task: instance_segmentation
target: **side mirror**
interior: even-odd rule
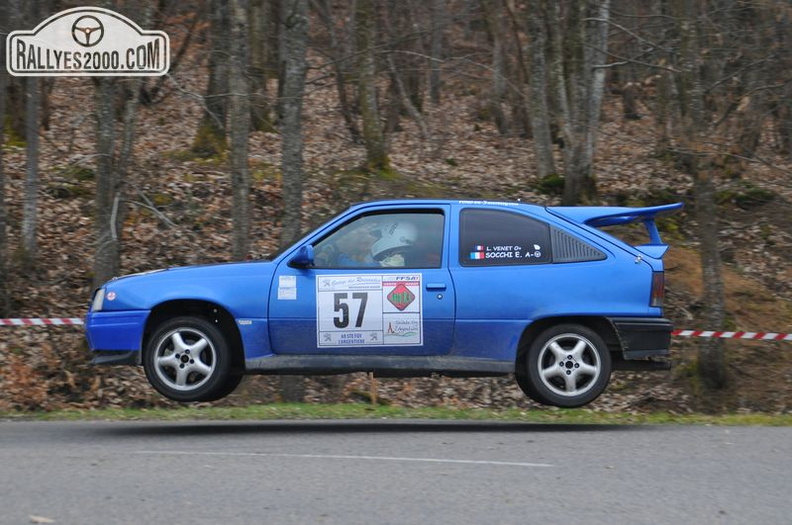
[[[302,245],[289,262],[290,266],[298,268],[308,268],[314,266],[314,248],[310,245]]]

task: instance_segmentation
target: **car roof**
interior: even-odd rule
[[[408,206],[413,205],[422,206],[441,205],[482,206],[502,208],[533,209],[544,209],[544,206],[516,201],[500,201],[469,199],[434,199],[417,198],[413,199],[397,199],[368,201],[355,203],[349,209],[360,209],[368,207]]]

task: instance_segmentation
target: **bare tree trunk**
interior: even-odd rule
[[[779,153],[786,155],[787,159],[792,160],[792,83],[786,82],[784,86],[780,89],[772,104],[772,111],[777,130],[777,146]],[[787,50],[786,55],[782,58],[776,71],[782,71],[788,73],[792,67],[792,55],[788,51],[792,42],[792,18],[787,10],[786,16],[774,16],[773,30],[774,36],[772,43],[773,48]]]
[[[38,169],[39,146],[38,125],[39,118],[40,90],[38,77],[27,77],[25,83],[27,87],[25,110],[26,162],[25,194],[23,209],[22,240],[22,251],[26,263],[35,266],[37,255],[38,201],[39,176]]]
[[[660,155],[665,154],[669,149],[671,145],[671,134],[672,122],[676,114],[672,109],[674,102],[672,99],[673,81],[671,75],[662,74],[657,76],[657,82],[655,102],[653,109],[655,124],[655,132],[658,136],[656,153]]]
[[[143,93],[144,79],[140,77],[132,81],[128,93],[124,106],[122,137],[122,142],[121,149],[117,164],[117,170],[119,174],[119,180],[123,180],[127,175],[131,162],[135,137],[135,128],[137,120],[137,112]]]
[[[700,35],[697,23],[700,18],[695,0],[673,0],[675,14],[678,18],[681,41],[680,49],[683,71],[678,75],[684,144],[683,158],[693,179],[703,281],[703,290],[704,320],[708,330],[723,330],[725,321],[725,299],[718,239],[717,210],[711,161],[704,145],[706,138],[706,125],[703,83],[701,78],[702,60],[699,41]],[[698,366],[699,374],[705,386],[714,389],[724,388],[728,382],[725,356],[722,342],[718,338],[701,342],[699,347]]]
[[[229,56],[229,22],[228,3],[224,0],[211,0],[211,44],[209,60],[209,77],[206,94],[204,98],[204,114],[193,142],[192,151],[197,155],[205,157],[212,157],[226,150],[226,120],[228,108],[229,74],[228,66]]]
[[[231,145],[232,213],[233,230],[232,243],[232,256],[234,260],[245,260],[250,250],[250,182],[248,164],[248,141],[251,122],[250,97],[250,87],[247,76],[250,53],[248,47],[248,0],[232,0],[229,7],[230,11],[230,76],[229,80],[230,96],[229,105],[231,121],[230,133]]]
[[[441,96],[441,84],[440,67],[442,63],[444,33],[447,21],[447,14],[444,0],[431,0],[431,14],[430,57],[429,89],[430,99],[434,104],[439,104]]]
[[[386,127],[390,131],[394,130],[402,112],[406,112],[418,125],[423,143],[428,147],[439,153],[434,147],[432,135],[426,121],[421,112],[421,105],[422,101],[418,71],[420,65],[404,59],[399,60],[399,55],[407,55],[407,53],[399,53],[400,50],[409,51],[409,45],[404,43],[393,44],[394,50],[384,54],[385,63],[390,79],[391,100],[389,106],[389,112],[395,113],[387,118],[388,123]],[[398,42],[401,37],[403,40],[404,22],[394,27],[394,22],[400,18],[406,18],[409,23],[408,13],[392,9],[388,11],[387,15],[382,17],[383,27],[388,39],[392,42]]]
[[[377,46],[384,50],[381,56],[386,59],[390,80],[386,105],[386,135],[401,130],[400,119],[406,113],[412,114],[411,107],[419,112],[423,112],[423,87],[425,75],[422,74],[426,63],[422,57],[427,56],[418,33],[423,25],[416,10],[425,11],[422,7],[405,2],[381,2],[386,6],[377,18],[381,24],[378,34],[382,35]]]
[[[588,101],[586,120],[586,156],[590,159],[589,164],[593,164],[593,158],[596,147],[604,93],[605,77],[608,54],[608,30],[610,18],[610,0],[590,0],[584,14],[587,18],[583,22],[585,29],[586,41],[584,45],[584,56],[583,71],[586,79],[587,91],[585,96]]]
[[[433,139],[427,123],[420,112],[413,103],[396,68],[392,55],[389,54],[386,59],[388,69],[389,69],[392,84],[396,91],[396,96],[398,96],[402,106],[406,109],[409,114],[416,122],[419,127],[422,140],[432,148]]]
[[[129,174],[129,169],[132,164],[133,150],[136,134],[137,112],[143,95],[144,77],[140,77],[133,79],[126,79],[131,84],[124,106],[122,135],[120,151],[115,162],[116,179],[119,197],[115,211],[115,229],[118,240],[118,261],[117,266],[120,270],[120,260],[122,245],[122,236],[127,207],[127,202],[124,196],[125,182]]]
[[[250,72],[250,108],[252,129],[259,131],[276,132],[272,119],[270,106],[267,98],[268,60],[269,44],[268,33],[272,11],[267,0],[251,0],[250,4],[249,13]]]
[[[700,252],[703,281],[703,293],[701,301],[704,307],[703,319],[708,329],[723,330],[725,323],[725,298],[721,258],[719,248],[717,210],[715,199],[715,188],[711,172],[706,168],[699,168],[694,175],[694,195],[696,202],[695,212],[698,224],[698,234],[700,242]],[[705,339],[699,343],[698,360],[698,369],[699,375],[706,386],[713,389],[723,389],[728,383],[726,362],[723,342],[719,339]]]
[[[563,205],[572,205],[582,202],[590,202],[596,200],[596,185],[591,173],[604,86],[604,70],[601,66],[605,63],[607,47],[607,31],[610,9],[610,0],[583,0],[566,6],[570,11],[562,18],[561,3],[549,2],[548,11],[550,19],[548,25],[551,29],[552,80],[561,114],[559,124],[564,142],[564,165],[565,185],[562,201]]]
[[[604,86],[604,70],[599,67],[604,64],[607,45],[607,21],[609,17],[609,0],[589,1],[580,4],[579,11],[574,14],[573,21],[577,36],[572,43],[575,57],[572,61],[572,72],[568,80],[572,97],[570,105],[573,112],[573,134],[565,149],[565,185],[562,203],[568,205],[592,201],[597,195],[592,173],[593,157]],[[600,20],[592,22],[585,20],[588,15],[595,15]]]
[[[528,63],[524,55],[524,46],[520,34],[520,25],[514,4],[506,3],[505,7],[509,20],[509,32],[512,36],[510,49],[508,55],[514,57],[515,62],[511,75],[511,86],[508,91],[512,117],[511,130],[524,138],[532,138],[532,125],[530,117],[528,94],[529,80]]]
[[[281,124],[282,138],[282,160],[284,216],[281,244],[286,247],[296,241],[300,235],[303,185],[303,158],[302,109],[307,65],[308,11],[307,0],[286,0],[284,4],[283,30],[284,34],[282,54],[283,87]]]
[[[26,89],[25,108],[26,169],[24,206],[23,210],[22,239],[22,252],[25,263],[35,267],[37,260],[38,200],[39,178],[39,133],[41,102],[41,80],[37,77],[26,77],[25,82]],[[27,4],[27,20],[37,20],[39,10],[36,2]]]
[[[336,88],[339,100],[340,109],[351,138],[353,142],[360,143],[361,139],[361,133],[358,127],[354,114],[353,109],[348,97],[345,78],[347,75],[345,68],[344,50],[342,48],[342,44],[339,40],[332,14],[329,0],[320,0],[317,4],[317,11],[328,32],[330,43],[330,49],[328,50],[332,63]]]
[[[546,55],[547,39],[546,16],[533,12],[528,14],[528,33],[532,38],[530,60],[530,86],[529,107],[533,138],[533,142],[538,174],[541,178],[557,173],[553,153],[553,144],[550,123],[549,103],[547,89],[548,84]]]
[[[116,83],[115,79],[103,77],[96,80],[97,161],[96,216],[95,222],[96,236],[96,250],[93,267],[94,275],[94,287],[98,286],[118,273],[120,265],[120,238],[117,229],[117,220],[121,197],[119,183],[114,165],[115,135],[115,119],[114,104]]]
[[[763,123],[767,116],[770,105],[766,97],[758,95],[756,90],[760,85],[757,71],[751,71],[744,75],[744,86],[742,86],[742,96],[736,110],[736,131],[738,135],[734,151],[740,158],[735,160],[740,163],[742,159],[750,159],[755,158],[763,132]]]
[[[118,106],[117,99],[120,79],[102,78],[96,80],[96,137],[97,159],[96,163],[95,228],[96,244],[93,265],[93,286],[97,287],[120,273],[121,259],[121,237],[126,204],[123,194],[123,181],[129,168],[134,144],[134,128],[136,120],[136,112],[142,79],[132,80],[132,91],[126,90],[128,98],[124,104],[123,123],[120,152],[116,156],[116,138],[115,125]]]
[[[506,97],[507,79],[506,52],[504,48],[504,29],[502,21],[504,7],[499,2],[485,1],[481,2],[484,8],[489,36],[492,42],[492,61],[491,65],[492,77],[492,85],[488,107],[496,128],[501,135],[506,135],[510,129],[502,105]]]
[[[557,116],[559,132],[564,143],[564,151],[569,143],[574,143],[574,138],[572,125],[573,117],[567,92],[567,81],[564,57],[564,43],[561,13],[559,4],[550,0],[543,0],[543,9],[548,16],[546,26],[549,30],[550,46],[550,59],[549,72],[553,95],[558,112]]]
[[[377,3],[373,0],[358,0],[356,13],[357,17],[358,71],[358,79],[360,108],[363,126],[363,138],[366,150],[366,169],[374,173],[390,170],[390,165],[377,98],[375,48],[376,41],[375,10]]]
[[[301,218],[303,186],[303,158],[302,109],[307,65],[308,13],[308,0],[284,0],[281,24],[282,37],[281,46],[282,97],[279,105],[281,109],[282,165],[284,214],[281,241],[282,246],[289,246],[298,239],[301,228]],[[281,396],[285,402],[298,402],[303,400],[305,393],[304,379],[298,376],[281,376]]]
[[[5,51],[6,39],[4,35],[0,37],[0,73],[0,94],[0,317],[7,317],[10,313],[10,305],[8,287],[8,249],[7,226],[7,213],[5,201],[5,192],[4,152],[6,113],[6,88],[8,75],[4,73],[6,69],[6,55]],[[8,20],[8,6],[2,2],[0,6],[0,19]]]
[[[781,97],[775,109],[775,115],[778,127],[779,145],[779,152],[786,155],[788,159],[792,159],[792,90],[786,89],[787,93]]]
[[[25,140],[25,118],[26,92],[25,85],[27,80],[23,77],[9,77],[7,79],[6,95],[8,100],[5,126],[9,136],[9,141],[17,144]]]
[[[96,209],[95,224],[96,248],[93,265],[93,283],[95,287],[100,285],[120,272],[121,262],[122,232],[126,207],[124,196],[124,184],[132,161],[138,108],[143,94],[144,78],[138,78],[125,80],[103,77],[95,79],[96,133],[97,160],[96,165],[96,192],[95,201]],[[123,110],[121,141],[119,150],[116,155],[116,115]],[[150,18],[150,9],[145,9],[142,15],[144,25]],[[123,105],[118,104],[117,96],[120,92],[124,94]]]
[[[21,142],[25,136],[25,102],[26,92],[25,85],[26,79],[22,77],[14,77],[9,75],[5,67],[0,73],[6,77],[6,88],[1,94],[8,97],[8,103],[6,107],[6,116],[2,124],[9,135],[10,142]],[[40,21],[26,20],[25,16],[28,11],[29,7],[23,0],[6,0],[2,3],[5,10],[4,16],[0,20],[2,20],[2,26],[5,31],[0,37],[5,41],[7,37],[7,33],[14,29],[25,27],[34,27]]]

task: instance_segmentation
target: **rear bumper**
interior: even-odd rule
[[[637,362],[630,366],[626,362],[652,357],[667,357],[670,353],[671,334],[674,327],[669,320],[662,318],[609,318],[618,335],[622,350],[622,356],[625,363],[625,368],[636,369]],[[665,362],[644,361],[651,364],[646,369],[667,369],[668,367]],[[645,368],[638,365],[637,369]]]

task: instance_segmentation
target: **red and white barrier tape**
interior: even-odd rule
[[[749,332],[737,331],[733,332],[723,331],[684,330],[683,330],[674,330],[671,335],[682,337],[693,337],[716,338],[752,340],[775,341],[792,341],[792,334],[756,332]]]
[[[7,326],[65,326],[83,325],[84,323],[81,318],[0,318],[0,325]]]
[[[792,341],[792,334],[759,332],[729,331],[682,330],[673,330],[672,335],[678,337],[692,337],[715,338],[772,341]],[[80,326],[84,324],[83,318],[0,318],[0,326]]]

